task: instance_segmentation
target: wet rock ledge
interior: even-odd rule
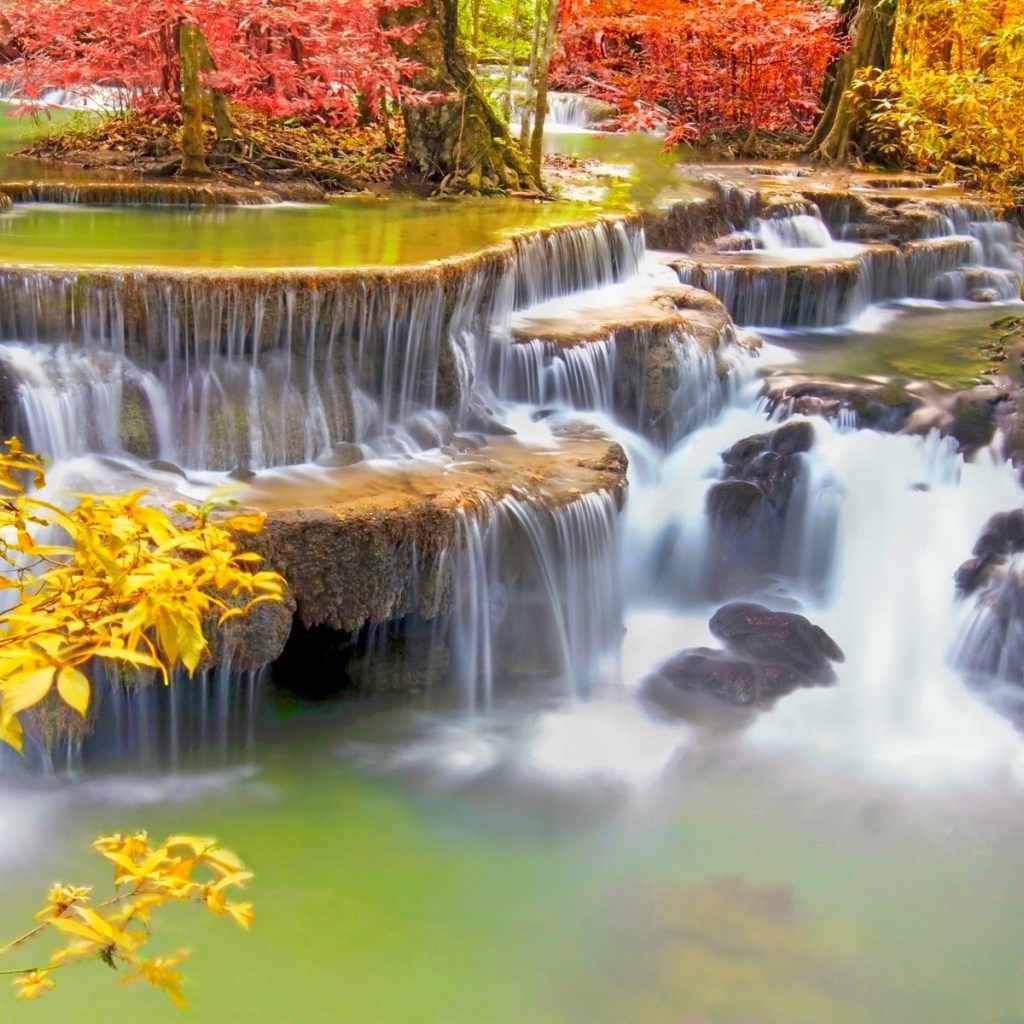
[[[272,204],[284,201],[313,202],[325,200],[325,192],[312,184],[291,183],[268,187],[242,186],[212,183],[158,182],[114,182],[10,181],[0,183],[0,208],[13,203],[54,203],[58,204],[192,206],[239,206]]]
[[[258,553],[287,579],[289,593],[284,604],[262,606],[246,619],[237,621],[213,642],[214,659],[244,670],[277,660],[294,626],[307,629],[320,626],[347,632],[413,615],[428,621],[451,614],[456,602],[455,557],[467,544],[467,526],[487,527],[501,499],[517,499],[553,517],[569,512],[588,495],[604,495],[621,509],[626,493],[626,455],[618,445],[583,428],[548,448],[531,448],[505,438],[484,446],[475,438],[458,438],[447,455],[428,456],[393,464],[360,464],[342,469],[298,468],[260,473],[231,494],[243,506],[263,511],[268,516],[262,534],[240,537],[243,546]]]

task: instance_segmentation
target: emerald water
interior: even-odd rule
[[[920,788],[847,777],[832,766],[707,738],[679,746],[674,765],[650,786],[557,772],[529,738],[538,723],[518,713],[484,727],[416,707],[383,708],[340,702],[314,713],[269,707],[254,754],[243,767],[159,775],[117,775],[51,788],[41,785],[4,794],[2,933],[15,932],[52,881],[98,880],[85,846],[98,832],[127,828],[215,833],[254,866],[257,921],[249,934],[201,912],[174,914],[160,925],[160,948],[186,945],[195,955],[186,968],[192,1020],[424,1022],[608,1022],[757,1021],[772,1024],[891,1022],[895,1024],[1006,1024],[1024,1019],[1021,973],[1024,871],[1019,852],[1024,833],[1020,790],[998,773]],[[91,1022],[103,1015],[141,1014],[156,1022],[183,1019],[161,994],[118,987],[105,969],[76,967],[44,1001],[5,1010],[5,1020]],[[660,741],[640,730],[641,745]]]
[[[0,262],[60,265],[67,266],[147,265],[217,267],[344,267],[364,265],[417,263],[472,252],[511,231],[577,221],[596,211],[586,204],[531,203],[513,200],[488,200],[452,202],[354,197],[323,204],[278,204],[265,206],[208,208],[112,207],[38,204],[19,205],[0,219]]]
[[[931,380],[948,387],[967,387],[978,382],[981,374],[992,366],[991,353],[1005,331],[991,326],[1002,318],[1022,316],[1022,306],[1018,303],[953,308],[932,306],[903,307],[885,311],[881,318],[873,311],[863,326],[829,331],[788,331],[772,335],[798,356],[800,370],[807,373],[868,378],[899,383],[915,380]]]

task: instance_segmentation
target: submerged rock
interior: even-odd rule
[[[363,461],[364,455],[359,445],[351,442],[339,442],[334,444],[329,452],[317,458],[316,462],[319,466],[338,468],[342,468],[353,465]]]
[[[723,705],[742,707],[765,705],[800,688],[831,684],[836,678],[830,662],[843,660],[843,653],[825,631],[797,613],[776,612],[759,605],[739,601],[722,607],[710,621],[711,633],[725,641],[728,651],[703,647],[684,649],[658,666],[641,684],[640,691],[644,699],[659,711],[686,718],[702,717],[709,707],[694,698],[711,698]]]
[[[844,414],[854,416],[858,428],[894,433],[902,430],[911,415],[921,404],[921,400],[902,386],[857,379],[826,379],[797,375],[776,375],[765,380],[762,390],[770,415],[786,417],[800,415],[838,419]]]
[[[722,640],[730,651],[758,661],[790,668],[816,682],[828,682],[834,679],[833,661],[844,661],[844,653],[826,632],[803,616],[792,612],[776,612],[755,603],[735,602],[721,607],[710,620],[710,628],[713,635]]]
[[[646,697],[666,710],[674,710],[671,689],[704,693],[739,706],[762,703],[790,693],[801,687],[815,684],[792,667],[758,663],[718,650],[701,647],[681,651],[665,662],[641,684]]]

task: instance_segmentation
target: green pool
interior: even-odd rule
[[[424,719],[422,705],[382,708],[348,702],[300,712],[279,703],[267,716],[249,768],[114,777],[65,789],[2,792],[7,828],[17,830],[1,865],[0,935],[12,934],[29,918],[49,883],[91,878],[90,840],[101,831],[145,827],[159,834],[183,830],[216,835],[239,851],[257,873],[250,891],[259,915],[251,933],[187,907],[163,920],[157,949],[191,948],[186,970],[190,1007],[183,1016],[159,993],[120,986],[101,965],[72,968],[57,990],[34,1004],[5,1004],[5,1022],[86,1024],[138,1015],[156,1024],[177,1021],[324,1024],[353,1020],[366,1024],[728,1024],[1008,1024],[1024,1020],[1024,863],[1019,855],[1024,835],[1019,793],[988,781],[920,788],[849,777],[804,759],[726,743],[694,748],[682,743],[675,767],[650,788],[631,788],[590,777],[558,777],[531,768],[526,738],[534,723],[514,715],[486,731],[452,717]]]

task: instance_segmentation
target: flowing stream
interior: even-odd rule
[[[168,693],[109,696],[96,735],[47,776],[0,761],[0,936],[20,930],[52,881],[100,881],[84,850],[97,832],[130,829],[215,834],[253,866],[257,925],[238,935],[224,921],[170,914],[158,941],[195,951],[186,970],[192,1020],[492,1024],[1019,1024],[1024,1021],[1024,766],[1017,691],[1004,679],[985,698],[955,669],[971,620],[951,581],[990,515],[1024,505],[1018,472],[985,446],[968,461],[950,437],[871,430],[850,414],[808,418],[813,439],[784,517],[729,548],[705,510],[729,447],[776,427],[760,390],[764,374],[802,371],[955,388],[975,380],[990,321],[1019,313],[1020,258],[1010,230],[970,208],[930,223],[936,248],[882,253],[845,238],[841,220],[807,208],[744,225],[751,249],[714,256],[710,270],[645,251],[642,230],[629,220],[528,240],[465,278],[453,300],[397,276],[357,293],[341,282],[309,308],[293,279],[189,283],[107,263],[252,265],[333,266],[450,255],[490,241],[503,213],[364,212],[395,230],[344,239],[349,212],[303,209],[179,213],[23,206],[0,229],[3,262],[89,266],[81,280],[41,267],[0,278],[0,360],[30,444],[61,460],[54,477],[78,482],[128,470],[162,480],[146,459],[178,460],[199,497],[241,463],[275,485],[313,486],[332,445],[354,444],[373,466],[433,461],[483,404],[524,443],[557,451],[560,426],[580,419],[619,441],[631,459],[625,511],[599,493],[554,512],[518,495],[460,520],[447,683],[404,696],[301,698],[319,682],[280,666],[242,675],[213,671]],[[802,612],[846,652],[834,685],[798,690],[769,708],[708,708],[680,719],[639,698],[643,678],[680,648],[715,645],[707,619],[736,597]],[[577,345],[554,345],[543,331],[602,317],[682,279],[717,293],[740,326],[762,330],[768,344],[753,354],[732,324],[709,347],[684,325],[639,335],[641,352],[664,351],[680,383],[657,419],[623,403],[627,342],[620,326]],[[121,990],[103,971],[84,969],[41,1001],[4,1012],[30,1024],[142,1013],[155,1023],[182,1019],[157,993]],[[791,284],[795,270],[827,264],[844,268],[814,284]],[[966,305],[966,285],[994,289],[995,305]],[[292,241],[246,233],[267,217]],[[187,221],[196,232],[179,247],[167,241]],[[459,386],[456,401],[439,395],[446,372]],[[436,645],[426,626],[401,643]],[[381,629],[381,665],[395,655]]]

